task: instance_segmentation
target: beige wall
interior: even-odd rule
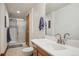
[[[40,31],[39,29],[39,25],[40,17],[43,17],[45,21],[45,4],[38,4],[37,6],[33,8],[33,22],[32,27],[33,25],[32,29],[33,33],[32,31],[33,37],[32,38],[34,39],[37,38],[35,39],[44,38],[45,34],[45,29]]]
[[[41,4],[43,3],[39,4],[33,8],[31,8],[27,14],[29,13],[30,19],[30,40],[33,39],[38,39],[46,37],[45,36],[45,29],[41,31],[39,31],[39,21],[41,16],[44,17],[44,21],[45,19],[45,4]],[[30,43],[31,45],[31,40]]]
[[[52,29],[52,33],[57,34],[55,33],[60,33],[62,36],[66,33],[70,33],[71,39],[72,40],[68,40],[68,44],[73,45],[71,46],[79,47],[79,2],[78,4],[74,3],[70,4],[54,12],[49,13],[49,15],[52,19],[50,20],[54,22],[54,26],[52,24],[53,29],[54,28],[54,33]]]
[[[7,32],[7,28],[9,26],[9,22],[8,13],[6,8],[4,4],[2,3],[0,3],[0,54],[3,53],[4,53],[4,52],[7,47],[7,35],[6,37]],[[6,19],[7,23],[7,26],[5,29],[4,25],[5,21],[4,23],[5,19],[4,17],[6,16],[7,20]]]

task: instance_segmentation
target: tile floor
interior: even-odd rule
[[[23,56],[23,52],[22,51],[23,47],[18,47],[14,48],[9,48],[7,51],[5,56]]]
[[[23,51],[22,53],[22,49],[27,47],[27,45],[23,45],[25,46],[17,47],[9,48],[6,53],[5,56],[24,56]]]

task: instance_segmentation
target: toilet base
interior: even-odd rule
[[[26,47],[28,48],[23,48],[22,51],[24,56],[32,56],[33,54],[33,47]]]

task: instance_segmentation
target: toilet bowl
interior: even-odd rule
[[[33,51],[33,47],[26,47],[28,48],[23,48],[22,51],[24,56],[31,56]]]

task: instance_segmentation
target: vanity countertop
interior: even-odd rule
[[[73,47],[72,46],[59,44],[53,41],[54,40],[44,39],[35,39],[31,40],[31,41],[42,49],[44,50],[51,55],[58,56],[79,56],[79,48]]]

